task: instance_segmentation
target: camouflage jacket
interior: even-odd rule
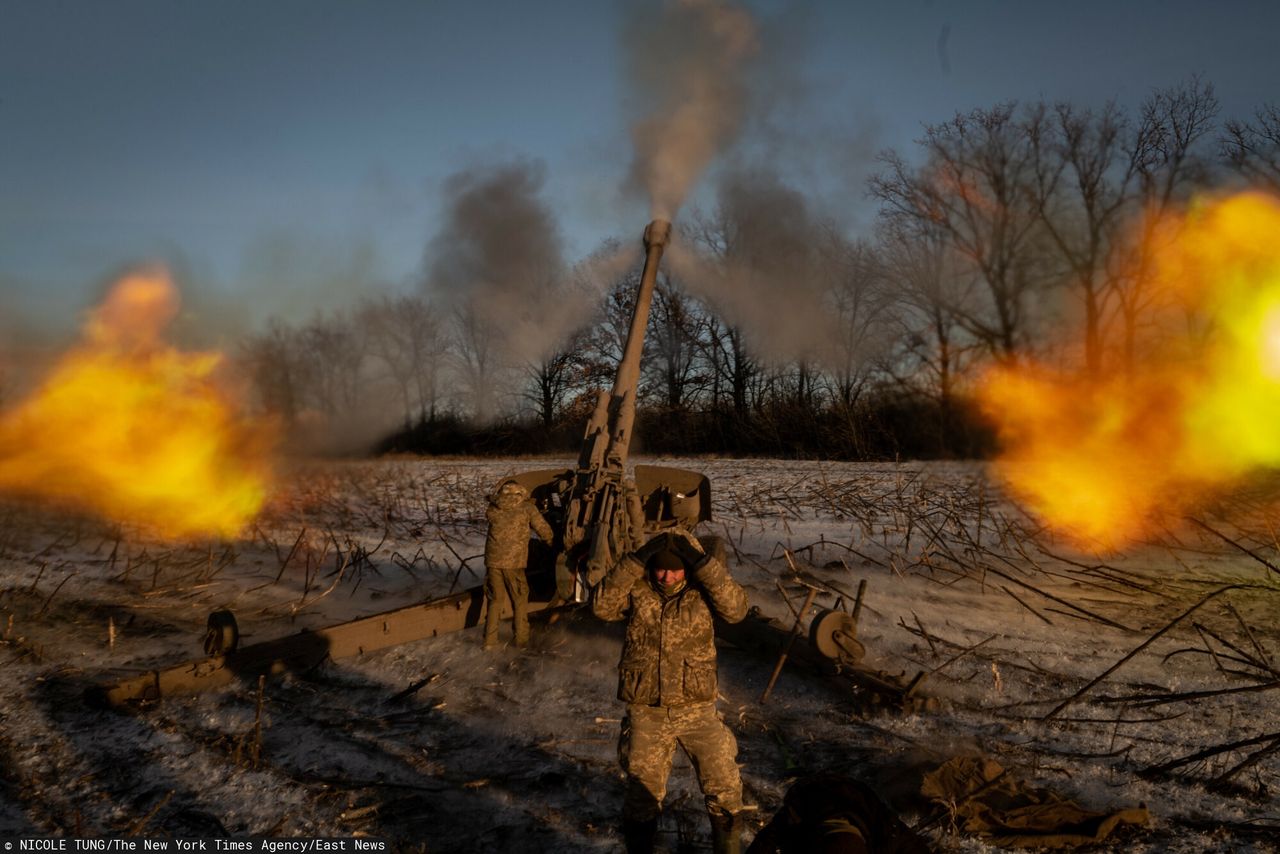
[[[689,575],[691,580],[678,593],[664,599],[650,582],[643,565],[630,554],[619,561],[597,588],[592,609],[599,618],[612,622],[629,615],[619,672],[619,699],[627,703],[668,706],[715,700],[717,693],[716,656],[712,613],[729,622],[739,622],[747,613],[747,595],[720,560],[707,556]]]
[[[531,529],[548,545],[553,539],[551,528],[524,491],[514,492],[500,492],[491,498],[486,514],[489,526],[485,546],[485,562],[487,567],[509,569],[526,567],[528,560],[528,544]]]

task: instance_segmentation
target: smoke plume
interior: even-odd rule
[[[713,257],[695,251],[675,240],[667,254],[673,272],[714,306],[727,322],[742,329],[762,356],[780,361],[795,359],[830,362],[840,331],[830,300],[831,268],[823,249],[833,237],[812,214],[804,196],[781,183],[774,174],[759,170],[728,173],[720,184],[718,210],[707,224],[718,238]]]
[[[672,219],[700,173],[714,157],[731,143],[741,127],[747,94],[743,67],[757,48],[756,24],[747,10],[722,0],[668,0],[659,12],[634,7],[634,19],[623,35],[623,48],[628,58],[628,79],[634,87],[642,116],[632,126],[634,156],[627,182],[628,189],[648,192],[653,217]]]
[[[446,215],[444,224],[429,244],[427,258],[427,284],[430,291],[454,311],[467,315],[491,340],[492,345],[508,364],[536,361],[551,353],[575,327],[583,323],[594,306],[563,297],[569,284],[558,225],[549,207],[538,197],[545,178],[541,164],[521,161],[463,171],[450,177],[444,185]]]

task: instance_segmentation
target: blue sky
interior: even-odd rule
[[[380,288],[408,288],[421,277],[424,250],[440,223],[440,187],[452,172],[522,157],[545,165],[544,196],[557,213],[571,260],[588,252],[605,236],[638,237],[649,215],[645,202],[618,193],[631,158],[628,128],[634,112],[622,57],[628,17],[656,13],[658,4],[548,0],[537,2],[253,2],[0,0],[0,329],[70,328],[110,275],[131,262],[166,259],[200,304],[254,323],[274,313],[294,320]],[[1044,98],[1098,105],[1111,97],[1134,106],[1150,91],[1199,73],[1216,86],[1226,115],[1245,116],[1263,102],[1280,102],[1280,57],[1274,47],[1280,7],[1268,3],[1130,2],[765,2],[747,3],[760,20],[763,56],[752,80],[771,108],[741,146],[718,164],[764,158],[855,230],[871,219],[861,185],[881,148],[909,149],[922,124],[1004,100]],[[710,204],[712,175],[704,177],[692,202]]]

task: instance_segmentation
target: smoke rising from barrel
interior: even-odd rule
[[[721,0],[669,0],[656,15],[649,6],[633,8],[633,20],[623,33],[623,48],[627,56],[628,74],[641,114],[631,127],[634,152],[626,187],[648,193],[652,218],[672,220],[697,178],[713,159],[733,141],[742,124],[747,94],[743,67],[757,49],[757,27],[748,11]]]

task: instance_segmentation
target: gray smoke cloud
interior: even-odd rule
[[[598,312],[601,307],[601,302],[611,288],[629,272],[641,268],[644,260],[643,244],[638,235],[634,240],[607,239],[593,252],[574,264],[573,275],[576,289],[590,305],[584,306],[589,312]]]
[[[865,214],[851,200],[861,198],[880,137],[879,125],[868,109],[832,110],[830,86],[807,77],[806,60],[814,29],[822,25],[822,15],[814,3],[789,4],[785,13],[754,15],[730,0],[670,0],[659,9],[635,6],[623,43],[639,119],[631,127],[635,151],[627,187],[649,192],[653,215],[672,219],[703,172],[715,168],[716,206],[711,217],[696,216],[693,231],[718,232],[713,251],[676,240],[667,251],[667,267],[725,319],[745,332],[758,353],[772,361],[802,360],[848,371],[854,349],[864,347],[867,317],[876,310],[867,269],[843,233]]]
[[[704,222],[719,239],[712,252],[689,246],[685,241],[674,241],[668,253],[671,271],[693,291],[706,300],[728,322],[744,331],[758,352],[771,360],[784,361],[794,359],[828,362],[833,358],[841,333],[838,315],[832,304],[832,257],[822,250],[831,246],[832,234],[812,212],[805,196],[782,183],[774,173],[760,169],[725,173],[720,181],[716,213]]]
[[[653,217],[672,219],[695,182],[714,157],[731,144],[742,125],[748,95],[744,67],[757,48],[757,25],[744,8],[724,0],[668,0],[656,13],[649,4],[632,6],[630,19],[622,34],[622,46],[627,64],[627,80],[632,88],[639,116],[632,126],[634,157],[627,180],[627,190],[648,192]]]
[[[445,216],[440,230],[429,242],[426,261],[426,284],[432,295],[455,312],[464,312],[487,330],[498,353],[510,364],[540,360],[555,350],[570,332],[586,321],[595,306],[575,298],[563,255],[563,240],[551,208],[538,197],[544,182],[544,168],[539,162],[519,161],[464,170],[451,176],[444,184]]]

